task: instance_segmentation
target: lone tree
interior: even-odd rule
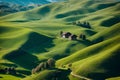
[[[44,67],[45,69],[49,68],[49,66],[47,62],[44,62]]]
[[[91,28],[91,26],[89,22],[86,22],[86,26],[87,28]]]
[[[63,32],[63,31],[60,31],[60,35],[62,38]]]
[[[49,58],[47,62],[49,66],[49,68],[54,68],[55,66],[55,59],[51,58],[50,59]]]
[[[69,63],[68,66],[70,69],[72,67],[72,63]]]
[[[80,34],[79,37],[79,38],[83,38],[82,37],[83,34]]]
[[[86,40],[86,36],[84,34],[82,37],[83,40]]]
[[[82,34],[80,34],[79,37],[80,38],[84,40],[86,40],[86,35]]]
[[[36,72],[34,67],[31,72],[31,74],[35,74]]]

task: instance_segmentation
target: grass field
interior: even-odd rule
[[[77,1],[79,0],[70,0],[67,2],[63,2],[47,4],[31,10],[15,13],[0,17],[0,66],[7,67],[8,67],[16,66],[17,71],[20,75],[17,76],[13,75],[4,74],[0,74],[0,80],[19,80],[24,78],[24,80],[49,80],[47,79],[51,76],[48,74],[54,74],[54,70],[46,70],[41,72],[37,74],[31,75],[30,74],[31,69],[33,68],[41,62],[47,60],[47,59],[52,57],[52,58],[56,59],[56,68],[58,68],[62,66],[63,65],[68,66],[68,64],[72,63],[72,72],[77,73],[75,74],[84,76],[97,80],[106,80],[104,79],[113,80],[119,80],[120,74],[120,70],[119,69],[120,65],[119,63],[120,57],[119,53],[120,53],[120,17],[120,12],[119,10],[120,2],[108,2],[107,0],[98,2],[89,0]],[[79,36],[81,34],[85,34],[87,38],[84,40],[78,38],[78,40],[73,40],[65,39],[60,37],[60,31],[66,32],[70,32]],[[72,23],[76,21],[87,21],[91,24],[91,28],[86,28],[82,26],[73,25]],[[80,80],[74,77],[73,77],[69,74],[61,77],[64,77],[69,76],[69,80]]]

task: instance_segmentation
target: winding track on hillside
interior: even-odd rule
[[[70,74],[75,77],[80,79],[87,80],[92,80],[92,79],[82,76],[74,74],[72,71]]]

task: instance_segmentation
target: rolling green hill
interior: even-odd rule
[[[21,79],[27,76],[29,76],[24,80],[30,80],[28,79],[35,80],[42,80],[46,78],[46,80],[50,77],[49,73],[54,73],[54,70],[47,70],[34,75],[30,76],[30,73],[31,69],[38,65],[41,62],[47,60],[47,59],[52,57],[52,58],[56,59],[56,68],[58,68],[65,64],[66,68],[69,63],[72,63],[72,71],[74,74],[83,76],[91,78],[95,80],[102,80],[113,77],[118,77],[120,76],[119,71],[120,73],[119,68],[120,66],[118,61],[120,60],[119,49],[120,51],[120,36],[119,38],[120,32],[120,12],[119,10],[120,2],[108,2],[107,0],[103,1],[96,2],[95,0],[80,0],[82,1],[74,0],[70,0],[67,2],[63,2],[47,4],[31,10],[11,14],[1,17],[0,18],[0,66],[6,67],[10,67],[15,66],[18,74],[22,74],[20,75],[14,75],[0,74],[0,79],[6,80],[10,78],[14,78],[13,80]],[[81,34],[85,34],[87,38],[83,40],[79,38],[76,40],[71,40],[63,38],[60,37],[60,31],[67,32],[72,32],[70,33],[75,34],[78,36]],[[74,25],[73,22],[77,22],[78,21],[82,21],[80,22],[88,21],[90,24],[91,28],[87,28],[83,26]],[[74,80],[78,79],[74,77],[70,77],[70,80]],[[42,76],[43,74],[43,77],[39,77]]]

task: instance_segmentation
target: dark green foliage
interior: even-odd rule
[[[38,70],[38,71],[46,69],[43,67],[45,67],[44,64],[44,62],[42,62],[37,66]]]
[[[15,75],[16,73],[16,71],[14,67],[5,67],[7,68],[2,68],[0,69],[0,73],[5,74],[11,74]]]
[[[49,68],[49,66],[47,62],[44,62],[44,67],[45,69]]]
[[[47,64],[48,62],[49,67],[51,68],[55,67],[55,60],[53,58],[49,58],[51,59],[48,59]]]
[[[86,28],[91,28],[91,26],[89,22],[85,21],[84,22],[76,21],[77,22],[73,22],[73,26],[74,25],[80,26]]]
[[[36,72],[35,73],[35,69],[34,67],[31,71],[31,74],[35,74]]]
[[[6,73],[6,69],[0,69],[0,73],[5,74]]]
[[[69,80],[68,75],[69,75],[71,71],[67,70],[57,69],[53,72],[55,73],[49,74],[51,76],[47,77],[47,79],[45,80]]]
[[[84,35],[80,34],[79,38],[83,38],[81,37]]]
[[[35,68],[35,72],[40,72],[38,71],[44,70],[44,63],[42,62]]]
[[[86,40],[86,36],[84,34],[83,36],[83,40]]]
[[[16,74],[16,71],[14,67],[10,67],[9,69],[8,67],[8,72],[11,74]]]
[[[60,37],[62,37],[63,33],[63,31],[60,31]]]
[[[70,75],[71,71],[72,70],[67,69],[69,70],[65,70],[60,69],[56,70],[56,71],[54,75],[54,77],[55,79],[53,80],[69,80],[68,75]]]
[[[86,40],[86,35],[82,34],[80,34],[79,37],[80,38],[83,40]]]
[[[51,58],[49,59],[45,62],[41,62],[37,67],[32,69],[31,72],[33,74],[41,71],[47,69],[56,67],[55,66],[55,59]]]

